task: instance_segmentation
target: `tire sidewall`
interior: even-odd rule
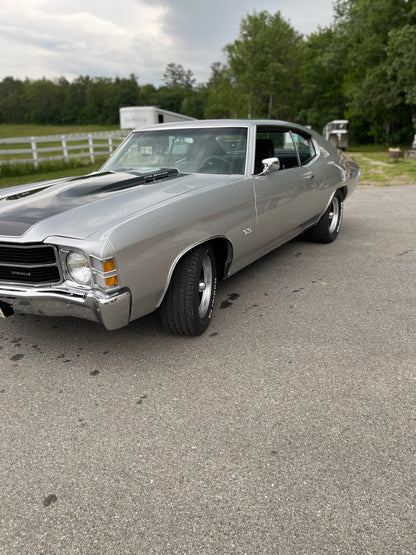
[[[338,214],[337,218],[338,218],[335,229],[331,233],[330,228],[331,222],[329,221],[329,217],[331,206],[331,204],[328,209],[326,216],[328,228],[328,235],[331,240],[334,240],[338,235],[342,224],[344,208],[343,198],[340,192],[336,192],[333,199],[337,199],[338,203]],[[331,203],[332,205],[332,200]]]
[[[210,244],[202,244],[185,253],[174,269],[169,286],[159,310],[162,325],[166,331],[179,335],[198,336],[204,332],[212,319],[216,297],[217,279],[217,273],[215,252]],[[211,273],[209,298],[207,289],[200,291],[201,278],[207,284],[207,275],[201,275],[205,263],[207,274]],[[204,314],[200,313],[201,301],[203,305]],[[204,262],[206,256],[209,260]],[[204,300],[204,292],[206,295]]]
[[[306,231],[306,237],[313,241],[324,244],[333,242],[337,238],[343,221],[344,197],[342,193],[338,190],[331,199],[331,201],[326,210],[317,223]],[[338,211],[336,224],[331,231],[332,223],[330,219],[331,210],[333,210],[333,204],[335,198],[338,203]]]
[[[217,283],[217,279],[216,262],[214,253],[212,247],[208,246],[200,249],[199,262],[199,273],[195,276],[193,309],[194,313],[194,319],[195,323],[202,333],[207,327],[211,320],[213,315],[216,297]],[[211,264],[212,278],[212,283],[210,299],[205,313],[202,317],[199,313],[199,306],[200,302],[199,293],[199,274],[202,269],[203,260],[206,254],[208,255]]]

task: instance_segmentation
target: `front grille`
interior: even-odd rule
[[[39,264],[56,263],[55,251],[53,247],[44,245],[36,246],[33,245],[29,246],[16,246],[0,244],[0,262],[5,263]]]
[[[61,281],[60,271],[55,248],[51,246],[41,244],[39,245],[34,244],[19,246],[2,243],[0,246],[0,281],[27,284],[33,285],[51,283],[57,283]]]

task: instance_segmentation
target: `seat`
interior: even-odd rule
[[[262,138],[256,140],[255,165],[254,173],[256,174],[260,173],[263,169],[262,160],[267,158],[274,157],[275,153],[274,152],[274,145],[271,139]]]

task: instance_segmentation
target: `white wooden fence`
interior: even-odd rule
[[[41,162],[60,160],[67,162],[71,159],[79,159],[89,157],[91,163],[95,163],[96,157],[109,155],[124,139],[127,133],[122,130],[111,132],[100,132],[84,134],[51,135],[45,136],[0,139],[0,166],[7,164],[32,164],[37,168]]]

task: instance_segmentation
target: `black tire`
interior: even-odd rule
[[[177,265],[173,273],[169,287],[159,311],[162,324],[165,330],[173,334],[197,336],[205,331],[211,320],[215,301],[217,281],[215,256],[211,245],[201,245],[184,255]]]
[[[324,243],[330,243],[336,239],[339,233],[341,227],[343,215],[343,196],[341,192],[337,191],[331,201],[329,206],[316,225],[309,229],[306,233],[307,237],[315,242]]]

